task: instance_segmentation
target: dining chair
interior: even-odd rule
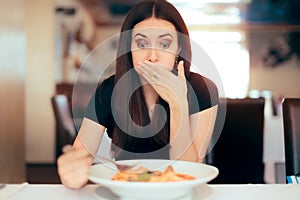
[[[300,98],[285,98],[283,101],[282,107],[283,117],[284,135],[285,153],[285,158],[286,176],[292,176],[300,173]]]
[[[219,174],[211,183],[231,184],[264,183],[263,145],[264,115],[264,98],[254,98],[232,99],[226,98],[221,101],[220,106],[226,106],[226,114],[223,128],[220,135],[208,156],[209,163],[219,169]],[[217,121],[221,115],[218,111]]]
[[[55,118],[56,124],[56,144],[57,142],[56,149],[56,156],[58,157],[62,152],[62,147],[67,144],[72,144],[77,134],[74,122],[71,114],[71,110],[69,105],[67,96],[62,94],[57,94],[53,96],[52,96],[51,100]]]

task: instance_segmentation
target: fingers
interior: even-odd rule
[[[92,157],[86,156],[88,157],[83,157],[78,159],[68,160],[64,160],[62,159],[58,160],[58,171],[62,178],[63,176],[64,178],[70,176],[70,175],[74,177],[82,174],[83,172],[83,175],[87,175],[91,165],[92,165],[93,159]]]
[[[140,67],[141,67],[146,70],[148,70],[148,72],[157,73],[159,75],[164,75],[167,71],[167,73],[171,71],[170,70],[168,66],[156,63],[153,63],[149,61],[145,60],[144,62],[140,62],[138,63]]]
[[[76,149],[70,145],[68,145],[63,148],[64,155],[63,153],[58,159],[57,162],[58,168],[58,172],[62,182],[64,185],[70,188],[77,188],[81,187],[87,183],[88,179],[88,174],[93,161],[93,156],[84,148]]]
[[[178,64],[178,75],[179,75],[183,77],[185,77],[184,70],[184,64],[183,66],[184,62],[184,61],[181,60]]]
[[[72,146],[71,145],[67,145],[63,147],[63,151],[65,156],[66,161],[67,160],[71,159],[69,160],[79,159],[83,157],[91,156],[92,157],[88,151],[84,148],[76,149]]]
[[[138,68],[137,66],[137,71],[139,74],[139,75],[143,76],[146,81],[151,84],[152,83],[167,84],[171,82],[172,81],[176,81],[177,78],[174,78],[178,76],[176,74],[174,77],[174,73],[167,68],[166,66],[155,63],[153,63],[149,61],[146,61],[142,62],[138,62],[139,66]],[[180,61],[178,64],[178,74],[181,80],[185,79],[184,66],[184,61]]]
[[[88,176],[89,172],[92,162],[93,159],[88,157],[84,157],[84,158],[79,159],[72,162],[69,161],[66,165],[66,162],[63,166],[59,164],[59,165],[58,169],[61,180],[64,185],[70,188],[79,188],[86,184],[88,180]]]
[[[139,74],[143,76],[146,80],[148,83],[157,82],[158,80],[161,76],[157,71],[152,69],[155,66],[150,66],[147,64],[146,63],[144,64],[141,62],[139,62]],[[152,62],[151,64],[153,64]]]
[[[156,80],[167,76],[172,74],[170,68],[164,65],[156,63],[153,63],[149,61],[145,60],[144,62],[139,62],[139,69],[137,70],[139,74],[145,76],[143,77],[147,77],[150,80],[156,82]]]
[[[139,66],[138,72],[140,73],[138,74],[143,74],[143,72],[147,71],[147,74],[152,75],[163,76],[170,72],[170,69],[167,68],[170,68],[164,65],[159,64],[150,62],[150,61],[145,60],[144,62],[138,62]],[[182,75],[184,75],[184,61],[180,61],[178,64],[178,71],[180,67],[181,69]]]

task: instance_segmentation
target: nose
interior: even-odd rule
[[[149,57],[148,59],[149,61],[154,63],[158,61],[158,54],[157,49],[153,48],[150,48]]]

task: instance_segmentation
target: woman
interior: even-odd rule
[[[62,183],[66,186],[72,188],[80,188],[88,182],[88,173],[93,161],[93,155],[96,151],[105,130],[112,139],[111,153],[116,160],[127,159],[148,158],[177,159],[198,162],[203,160],[211,138],[217,111],[218,97],[217,89],[211,81],[200,75],[190,72],[191,48],[187,27],[175,7],[164,0],[146,0],[139,3],[130,10],[122,26],[116,63],[116,74],[103,82],[98,88],[90,102],[79,133],[72,147],[58,159],[58,170]]]

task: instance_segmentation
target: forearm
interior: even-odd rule
[[[96,155],[97,152],[103,136],[105,129],[105,127],[89,119],[85,118],[84,118],[79,132],[78,134],[78,138],[79,138],[82,144],[91,155]],[[76,148],[76,139],[74,145]]]
[[[198,161],[198,158],[196,149],[193,142],[193,137],[191,131],[189,116],[189,112],[187,100],[174,105],[170,105],[170,158],[173,159],[177,159],[191,161]]]
[[[88,181],[88,173],[93,162],[94,158],[93,156],[95,155],[98,149],[105,127],[102,126],[96,123],[91,120],[84,118],[83,122],[78,135],[75,140],[73,146],[69,146],[64,148],[64,153],[59,158],[57,162],[58,168],[58,172],[61,180],[64,185],[70,188],[77,189],[85,185]]]
[[[199,160],[200,161],[202,161],[206,155],[213,133],[213,132],[215,125],[216,116],[217,116],[218,105],[216,105],[212,107],[197,113],[191,115],[190,118],[190,125],[194,138],[193,142],[196,149]]]

